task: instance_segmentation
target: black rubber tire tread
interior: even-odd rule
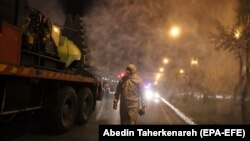
[[[58,92],[57,99],[55,107],[51,107],[53,108],[52,119],[53,129],[51,130],[55,133],[63,133],[69,130],[73,125],[76,117],[77,111],[77,97],[76,93],[74,89],[70,87],[63,87],[65,88],[61,88]],[[64,110],[65,106],[69,106],[70,107],[65,107],[69,110],[68,112],[70,113],[63,113],[65,112]],[[65,119],[65,116],[67,116],[67,119]],[[63,115],[66,114],[68,115]]]
[[[88,88],[84,88],[79,91],[77,97],[78,95],[78,110],[77,114],[76,123],[81,125],[87,122],[89,119],[93,111],[93,98],[92,91]]]

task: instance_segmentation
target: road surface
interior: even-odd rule
[[[98,125],[103,124],[119,124],[119,110],[112,110],[112,104],[113,95],[109,94],[104,97],[102,101],[97,101],[97,104],[95,112],[92,115],[90,120],[84,125],[77,125],[67,132],[63,134],[59,135],[49,135],[51,134],[41,132],[41,131],[37,132],[36,129],[38,128],[34,121],[29,119],[30,120],[19,121],[7,127],[2,127],[1,134],[2,138],[0,140],[7,141],[98,141]],[[178,111],[173,110],[169,104],[160,99],[158,103],[151,101],[148,102],[148,106],[146,110],[146,114],[144,116],[140,116],[138,120],[138,124],[143,125],[168,125],[185,124],[189,123],[182,118],[180,114],[178,116]],[[45,124],[47,123],[42,123]]]

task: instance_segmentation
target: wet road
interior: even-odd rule
[[[18,125],[14,125],[6,130],[2,127],[2,133],[4,130],[6,137],[2,137],[0,140],[9,141],[59,141],[57,140],[64,141],[98,141],[98,124],[119,124],[119,110],[112,110],[112,101],[113,95],[106,95],[102,101],[97,101],[97,105],[96,110],[89,121],[85,125],[79,126],[75,126],[68,132],[61,135],[50,135],[45,133],[33,132],[37,127],[34,128],[35,125],[29,121],[18,123]],[[165,102],[161,100],[157,103],[153,101],[148,101],[148,107],[144,116],[140,116],[138,120],[138,124],[143,125],[169,125],[184,124],[188,124],[173,111]]]

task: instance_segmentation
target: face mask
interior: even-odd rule
[[[128,70],[126,70],[126,76],[129,76],[130,75],[130,71]]]

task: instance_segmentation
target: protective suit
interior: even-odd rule
[[[123,77],[117,85],[115,94],[113,108],[116,109],[118,101],[120,100],[120,118],[121,124],[124,124],[135,125],[137,121],[138,117],[138,111],[142,116],[145,112],[145,102],[143,94],[143,84],[142,80],[137,74],[135,65],[131,64],[130,63],[126,69],[127,73],[127,75]]]

